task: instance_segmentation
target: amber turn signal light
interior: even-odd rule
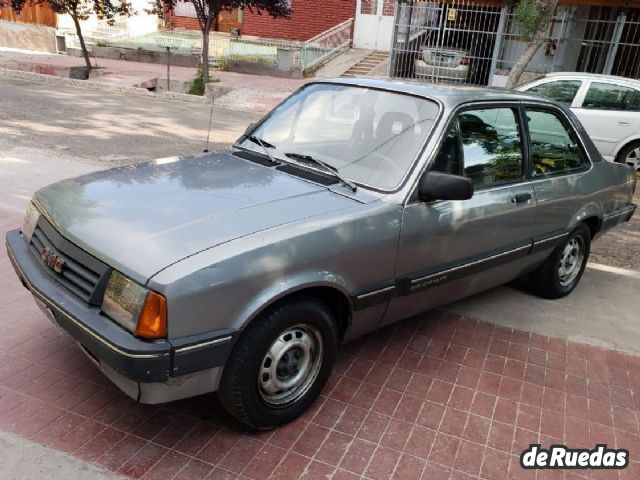
[[[136,330],[136,335],[143,338],[150,339],[155,339],[166,338],[167,334],[167,303],[165,297],[155,292],[150,291],[147,297],[139,317]]]

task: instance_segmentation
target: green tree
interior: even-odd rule
[[[507,80],[507,88],[514,88],[518,83],[521,76],[531,60],[539,49],[546,42],[548,30],[556,10],[558,0],[519,0],[514,12],[514,19],[520,34],[527,42],[526,48],[511,70]]]
[[[92,67],[89,56],[81,29],[80,21],[88,19],[93,12],[101,19],[106,19],[109,23],[113,22],[116,16],[129,16],[134,13],[129,3],[124,0],[31,0],[11,0],[12,8],[16,11],[20,12],[24,5],[31,5],[31,6],[44,4],[48,5],[58,14],[69,14],[73,21],[80,44],[88,73]]]
[[[283,17],[288,17],[290,14],[290,2],[287,0],[154,0],[154,7],[151,12],[159,14],[172,10],[179,2],[189,2],[193,4],[199,24],[202,35],[202,77],[205,84],[209,81],[209,34],[212,28],[215,31],[218,27],[218,19],[219,15],[222,10],[231,10],[237,8],[245,8],[251,11],[255,10],[259,13],[265,12],[274,18]]]

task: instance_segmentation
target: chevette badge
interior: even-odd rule
[[[41,255],[47,266],[48,266],[55,272],[60,274],[65,264],[65,260],[63,259],[47,246],[45,246],[42,255]]]

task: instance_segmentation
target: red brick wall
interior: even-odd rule
[[[165,18],[169,21],[172,28],[180,28],[196,30],[200,31],[200,26],[197,18],[181,16],[175,16],[171,14],[165,14]]]
[[[306,40],[346,20],[355,16],[356,0],[327,0],[323,1],[313,0],[292,0],[292,13],[290,19],[274,19],[264,12],[260,15],[256,12],[250,12],[246,8],[243,13],[242,34],[294,40]]]
[[[169,21],[172,28],[181,28],[201,31],[200,30],[200,26],[197,18],[193,17],[181,16],[173,15],[173,13],[169,11],[164,13],[164,18]],[[224,32],[229,32],[231,28],[235,28],[240,26],[237,21],[238,13],[236,9],[232,11],[224,11],[219,14],[219,31]]]

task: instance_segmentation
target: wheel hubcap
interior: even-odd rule
[[[626,164],[632,167],[637,171],[640,170],[640,147],[638,147],[629,152],[625,160]]]
[[[558,271],[559,282],[561,286],[567,286],[572,283],[580,272],[584,258],[582,237],[571,238],[565,246],[562,252],[559,264]]]
[[[308,325],[297,325],[282,332],[272,343],[264,357],[259,372],[258,385],[261,396],[266,403],[277,406],[285,405],[295,401],[307,392],[314,382],[319,372],[322,359],[322,344],[320,331]]]

